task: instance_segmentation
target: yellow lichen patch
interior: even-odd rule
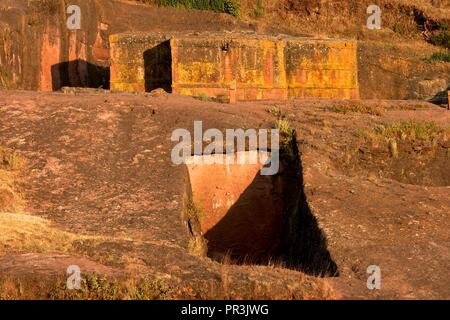
[[[208,95],[212,98],[217,98],[215,89],[226,87],[236,91],[237,100],[272,99],[282,99],[308,96],[334,98],[358,98],[357,60],[355,43],[346,41],[303,38],[276,38],[268,36],[243,35],[175,34],[167,44],[167,49],[162,50],[162,38],[157,35],[125,35],[112,44],[113,48],[111,74],[111,86],[113,90],[124,91],[148,90],[148,82],[158,82],[154,75],[170,83],[166,84],[172,88],[173,92],[195,96],[201,88],[209,88]],[[159,69],[158,62],[142,61],[142,54],[150,51],[159,52],[151,56],[158,59],[166,55],[170,62]],[[145,74],[139,72],[145,63]]]
[[[177,67],[179,75],[180,83],[188,84],[191,83],[213,83],[217,82],[217,78],[219,73],[217,69],[217,65],[210,63],[202,62],[193,62],[189,64],[182,64],[180,63]]]

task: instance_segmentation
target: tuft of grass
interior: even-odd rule
[[[400,27],[402,26],[400,26],[396,24],[396,25],[393,26],[393,30],[396,34],[397,33],[401,35],[404,35],[405,33],[403,29]]]
[[[436,23],[436,27],[439,29],[444,30],[448,30],[448,26],[449,26],[448,22],[444,21],[437,21]]]
[[[431,141],[437,137],[441,136],[446,130],[446,129],[439,126],[434,122],[420,121],[408,120],[410,121],[395,122],[384,125],[380,125],[372,128],[359,131],[359,135],[364,138],[373,140],[378,139],[386,140],[388,142],[394,139],[414,141],[414,140]]]
[[[388,109],[391,110],[425,110],[430,108],[430,106],[423,104],[399,104],[392,106]]]
[[[55,300],[170,300],[175,298],[177,293],[174,287],[162,279],[150,278],[151,277],[141,278],[130,278],[125,281],[112,280],[97,274],[93,273],[87,275],[81,279],[81,288],[77,290],[68,289],[66,283],[61,281],[53,288],[49,291],[49,298]]]
[[[38,253],[85,254],[82,245],[95,248],[95,247],[113,239],[102,236],[98,236],[82,235],[61,230],[52,225],[51,221],[43,218],[22,213],[21,203],[16,201],[15,205],[18,209],[10,208],[6,208],[11,210],[5,213],[0,207],[0,256],[13,253]],[[90,257],[96,260],[109,260],[99,253],[94,255],[91,252]],[[108,256],[114,257],[113,253],[108,252]],[[118,262],[117,257],[113,261]],[[115,238],[118,240],[124,240],[120,238]]]
[[[286,116],[282,112],[278,106],[275,105],[266,111],[273,116],[277,118],[277,120],[275,124],[275,128],[279,130],[279,136],[280,150],[281,154],[286,155],[291,158],[295,156],[292,143],[293,144],[295,140],[295,130],[292,128],[290,123]]]
[[[276,123],[276,128],[279,129],[280,133],[280,151],[285,154],[291,157],[295,156],[294,155],[294,152],[292,148],[292,145],[294,141],[295,137],[295,131],[291,126],[288,120],[286,119],[278,119]]]
[[[195,98],[202,101],[208,102],[212,102],[213,100],[214,99],[210,97],[206,94],[202,92],[201,92],[197,94],[193,97]]]
[[[201,204],[195,203],[192,200],[188,202],[187,209],[187,213],[188,219],[198,219],[200,223],[200,221],[204,218],[204,216],[203,210]]]
[[[255,18],[260,18],[264,16],[265,12],[263,0],[257,0],[256,3],[256,7],[250,15]]]
[[[49,298],[55,300],[80,300],[78,299],[87,300],[115,300],[119,299],[119,287],[117,281],[111,281],[97,274],[88,274],[87,276],[81,279],[81,286],[80,290],[71,290],[67,288],[66,283],[61,283],[51,290],[49,294]]]
[[[406,121],[393,123],[388,125],[382,133],[385,137],[390,138],[400,138],[403,140],[408,139],[413,140],[417,139],[422,140],[430,140],[435,136],[436,136],[444,130],[433,122],[418,122],[410,120],[411,121]]]
[[[292,136],[293,132],[293,130],[290,125],[290,122],[286,119],[278,119],[275,127],[279,129],[281,134],[288,136]]]
[[[25,161],[15,150],[11,151],[0,147],[0,215],[3,211],[14,212],[20,212],[22,205],[22,199],[19,192],[17,190],[16,186],[21,180],[21,169]],[[0,224],[0,230],[4,227]],[[2,237],[0,233],[0,240]],[[0,253],[1,251],[1,245],[0,247]]]
[[[295,130],[292,128],[290,123],[286,116],[282,112],[278,106],[275,105],[266,111],[278,119],[275,124],[275,128],[279,130],[279,136],[280,150],[281,154],[286,155],[291,158],[295,156],[293,148],[293,144],[295,141]]]
[[[272,106],[269,110],[268,108],[267,112],[278,119],[281,119],[282,117],[282,113],[281,109],[277,106],[276,105]]]
[[[19,153],[15,150],[10,151],[0,147],[0,169],[11,170],[13,171],[18,170],[24,165],[24,160],[19,154]]]
[[[240,0],[156,0],[156,5],[166,7],[183,8],[192,9],[209,10],[226,13],[236,17],[240,16]]]
[[[431,62],[433,61],[450,62],[450,52],[435,52],[437,53],[433,53],[431,56],[423,58],[423,60]]]
[[[384,108],[380,107],[375,107],[369,106],[362,104],[356,103],[358,104],[349,104],[335,105],[327,109],[333,112],[345,114],[352,113],[361,113],[379,116],[383,115],[384,111]]]
[[[140,281],[136,287],[136,290],[130,295],[133,300],[171,300],[175,292],[168,283],[161,279],[155,279],[145,278]]]
[[[11,252],[18,253],[37,252],[35,253],[58,252],[67,253],[71,248],[71,242],[75,239],[75,235],[52,228],[47,220],[38,217],[16,213],[10,213],[0,212],[0,256]]]
[[[431,36],[429,41],[434,45],[444,47],[448,49],[450,49],[450,33],[446,30],[445,30]]]
[[[188,247],[188,251],[193,255],[198,256],[202,256],[206,255],[207,250],[207,246],[205,240],[202,235],[201,231],[200,222],[203,218],[204,214],[200,206],[196,205],[191,199],[187,205],[187,209],[186,211],[187,215],[187,219],[191,235],[189,239]]]

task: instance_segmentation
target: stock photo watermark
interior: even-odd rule
[[[173,148],[171,154],[171,160],[175,165],[187,164],[262,164],[261,175],[274,175],[278,173],[279,169],[279,129],[246,129],[225,129],[225,138],[221,130],[213,128],[207,130],[203,133],[203,126],[202,121],[194,121],[194,132],[192,141],[192,134],[186,129],[177,129],[172,132],[171,140],[178,143]],[[206,146],[203,150],[203,142],[211,142]],[[246,141],[248,141],[248,148],[249,152],[244,152],[246,149]],[[192,156],[192,146],[194,149],[194,156]],[[268,144],[270,136],[270,147]]]
[[[370,30],[380,30],[381,28],[381,8],[377,5],[373,4],[367,7],[367,14],[371,14],[370,15],[367,20],[367,28]]]
[[[67,19],[66,25],[69,30],[80,30],[81,28],[81,8],[77,5],[69,5],[67,8],[67,14],[69,14],[68,18]]]
[[[381,288],[381,269],[379,266],[375,265],[370,265],[367,269],[366,271],[369,276],[366,283],[368,289],[371,290],[380,290]]]
[[[69,265],[67,269],[67,273],[69,277],[67,279],[66,285],[68,290],[80,290],[81,288],[81,270],[79,266],[77,265]]]

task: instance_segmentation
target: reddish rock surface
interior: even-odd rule
[[[202,101],[175,95],[148,96],[89,93],[55,94],[3,91],[0,95],[0,143],[3,147],[14,148],[27,160],[24,181],[19,185],[27,204],[24,212],[50,220],[52,228],[81,236],[101,238],[97,240],[74,241],[72,252],[62,254],[71,257],[70,264],[76,262],[118,277],[150,275],[165,279],[175,286],[196,286],[199,291],[183,296],[202,298],[232,297],[309,298],[450,298],[448,290],[450,187],[444,183],[432,186],[422,179],[404,181],[377,162],[376,151],[359,139],[357,131],[378,124],[410,119],[433,120],[444,127],[450,125],[450,116],[447,110],[425,104],[426,109],[387,111],[381,116],[358,113],[342,114],[330,111],[327,107],[342,102],[336,101],[297,100],[276,103],[296,131],[301,160],[305,195],[316,229],[304,229],[304,240],[322,236],[327,250],[340,275],[323,279],[281,267],[224,265],[204,257],[193,256],[188,251],[190,235],[185,209],[190,190],[187,168],[171,164],[170,153],[174,143],[169,139],[174,128],[192,129],[194,120],[202,120],[204,128],[271,128],[277,119],[266,111],[273,107],[273,103],[239,103],[234,106]],[[0,260],[0,270],[19,278],[26,273],[24,269],[33,268],[26,255],[33,252],[12,252]],[[57,251],[39,255],[39,267],[64,274],[63,259],[56,259]],[[382,289],[371,291],[366,288],[368,265],[379,265],[382,271]],[[432,180],[445,174],[450,159],[447,152],[442,165],[436,165],[428,176]],[[364,102],[375,107],[405,108],[404,102]],[[369,150],[373,155],[372,160],[359,156],[358,149]],[[409,171],[408,156],[398,160]],[[332,294],[326,293],[323,280],[331,289]],[[393,168],[399,164],[385,156]],[[405,105],[412,109],[420,103],[413,102]],[[437,150],[448,150],[444,142]],[[198,288],[209,288],[206,295]],[[413,153],[414,160],[422,155]]]

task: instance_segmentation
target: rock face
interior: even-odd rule
[[[361,98],[368,99],[430,100],[439,104],[439,96],[443,95],[450,83],[450,64],[446,63],[433,64],[419,59],[420,58],[409,59],[396,53],[394,49],[386,48],[381,52],[375,45],[368,43],[359,43],[358,48],[358,69],[360,90]]]
[[[413,57],[399,57],[395,49],[383,49],[363,41],[358,44],[358,86],[353,85],[355,79],[352,67],[343,72],[339,67],[341,62],[333,62],[336,68],[329,72],[321,66],[322,62],[330,61],[323,50],[327,50],[328,45],[305,43],[286,40],[274,43],[267,36],[263,39],[240,37],[241,32],[258,29],[254,26],[241,22],[230,16],[204,11],[189,11],[170,8],[157,8],[135,2],[127,2],[116,0],[29,0],[1,0],[0,5],[0,88],[52,91],[67,86],[77,86],[108,89],[110,84],[110,36],[127,32],[146,32],[172,34],[177,32],[202,31],[211,35],[218,31],[229,35],[208,43],[204,41],[201,49],[197,40],[184,36],[177,37],[171,45],[161,45],[157,50],[146,52],[146,60],[159,61],[151,58],[152,54],[166,54],[168,50],[173,54],[179,50],[177,58],[181,59],[177,65],[179,81],[166,72],[173,62],[157,63],[152,67],[141,65],[136,69],[139,74],[128,77],[160,77],[147,88],[145,82],[132,78],[121,80],[120,90],[133,91],[148,91],[160,86],[168,91],[167,82],[176,81],[173,91],[190,94],[199,94],[198,88],[213,96],[220,96],[225,91],[231,98],[244,99],[294,96],[335,97],[355,97],[355,88],[359,87],[360,97],[366,99],[430,99],[444,90],[444,82],[449,83],[450,67],[448,63],[432,64]],[[213,56],[202,57],[213,60],[204,64],[202,68],[213,67],[211,75],[219,79],[198,80],[194,78],[188,81],[182,77],[189,68],[208,75],[208,70],[193,68],[183,53],[196,51],[200,56],[209,50],[213,50]],[[69,16],[67,9],[69,5],[79,5],[81,14],[81,28],[77,30],[68,30],[66,23]],[[137,61],[126,61],[122,58],[117,61],[117,68],[111,71],[113,77],[119,77],[120,65],[125,63],[136,66]],[[216,46],[229,39],[232,34],[234,41],[228,51]],[[331,44],[330,56],[342,50]],[[143,51],[136,51],[135,59],[144,60]],[[133,43],[127,50],[132,51],[139,47]],[[330,86],[337,78],[345,82]],[[338,54],[333,59],[341,59],[344,55]],[[283,66],[280,58],[285,58],[287,63]],[[145,48],[152,48],[149,41]],[[269,33],[278,33],[275,28]]]
[[[72,1],[60,0],[3,0],[0,4],[0,87],[47,91],[57,90],[65,86],[76,86],[96,88],[109,88],[109,35],[129,31],[170,30],[185,30],[187,22],[191,30],[227,30],[237,27],[244,30],[246,25],[236,25],[236,22],[230,24],[232,17],[225,17],[206,11],[188,22],[174,14],[174,9],[154,8],[142,4],[112,0],[76,0]],[[68,5],[76,5],[80,7],[81,17],[81,28],[77,30],[68,30],[67,20],[72,14],[67,12]]]
[[[200,33],[143,34],[128,33],[110,36],[112,50],[111,85],[114,91],[148,91],[161,87],[175,93],[197,96],[205,96],[233,101],[237,100],[282,99],[297,97],[359,98],[356,53],[356,43],[349,41],[291,37],[275,37],[252,34]]]
[[[419,107],[417,102],[383,102],[388,110],[381,116],[355,112],[344,114],[328,111],[329,101],[296,100],[277,103],[299,138],[296,164],[282,166],[276,181],[254,180],[232,169],[230,176],[220,179],[220,172],[200,174],[197,180],[184,165],[175,166],[170,158],[175,143],[171,138],[173,131],[182,127],[193,133],[193,121],[202,120],[205,128],[216,128],[223,133],[229,128],[271,128],[277,117],[267,112],[272,102],[239,102],[233,107],[179,95],[157,96],[93,93],[70,95],[47,93],[0,91],[0,145],[8,150],[15,148],[26,164],[19,190],[26,200],[24,212],[14,219],[8,214],[0,222],[0,276],[0,288],[5,274],[10,279],[14,276],[25,282],[23,294],[30,299],[48,299],[46,288],[55,288],[46,278],[51,272],[65,276],[68,265],[79,265],[83,273],[96,272],[111,274],[131,281],[134,274],[144,277],[155,276],[177,289],[182,298],[299,299],[324,297],[323,289],[325,284],[332,288],[333,297],[356,299],[449,299],[448,269],[450,196],[449,187],[450,137],[443,135],[434,150],[406,149],[405,142],[398,140],[398,158],[390,157],[387,143],[375,145],[368,141],[362,143],[357,132],[394,121],[432,121],[446,129],[450,124],[450,114],[447,110],[422,103],[422,109],[415,111],[405,107]],[[261,249],[278,243],[286,255],[300,260],[295,270],[285,269],[284,264],[266,265],[231,265],[192,255],[202,255],[202,237],[209,238],[208,249],[223,249],[223,245],[235,245],[234,239],[249,239],[253,235],[259,235],[241,243],[237,249]],[[366,270],[373,264],[382,269],[382,290],[368,290]],[[235,205],[219,222],[211,220],[214,207],[220,209],[235,194]],[[337,265],[339,276],[324,279],[313,277],[321,266]],[[194,213],[188,204],[204,193],[219,195],[217,201],[200,203]],[[266,216],[280,205],[290,210],[284,210],[282,231],[267,228],[279,221],[276,216]],[[379,106],[379,102],[362,102],[367,107]],[[26,278],[28,272],[36,277],[37,284]],[[284,239],[299,246],[288,247]],[[6,237],[19,245],[13,248]],[[271,199],[266,196],[270,187]],[[180,291],[185,286],[191,290]]]
[[[73,1],[73,4],[79,5],[81,9],[82,28],[78,30],[69,30],[66,25],[66,1],[55,1],[12,1],[1,4],[0,21],[3,25],[0,46],[4,49],[0,55],[2,69],[1,78],[1,86],[9,88],[18,88],[47,91],[57,90],[64,86],[104,87],[108,84],[109,70],[109,45],[107,41],[109,29],[109,24],[104,22],[113,9],[106,4],[102,5],[105,9],[104,13],[94,1]]]

